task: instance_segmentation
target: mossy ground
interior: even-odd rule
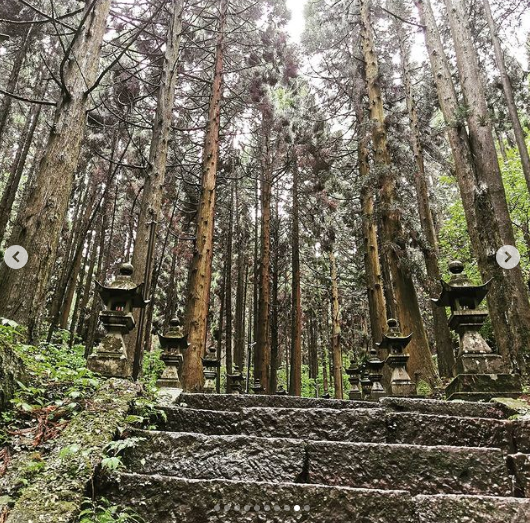
[[[95,468],[104,456],[104,449],[130,421],[144,421],[142,416],[129,420],[128,415],[135,400],[141,395],[142,387],[125,380],[106,380],[87,370],[83,346],[69,344],[66,336],[61,333],[50,343],[43,343],[37,346],[23,344],[22,332],[9,327],[0,327],[0,343],[6,344],[23,361],[26,378],[25,383],[19,383],[9,408],[2,411],[0,421],[0,521],[27,523],[34,521],[55,523],[73,521],[79,511]],[[149,399],[144,399],[141,403],[150,405]]]

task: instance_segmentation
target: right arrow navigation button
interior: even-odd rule
[[[497,262],[503,269],[507,269],[509,270],[513,269],[519,265],[521,257],[517,247],[506,245],[497,251],[496,258]]]

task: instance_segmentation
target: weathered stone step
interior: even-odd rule
[[[412,412],[388,412],[383,409],[285,409],[257,407],[238,411],[211,411],[202,409],[180,408],[166,408],[167,422],[164,429],[169,431],[202,433],[210,435],[234,435],[241,434],[254,436],[352,442],[406,443],[431,446],[444,445],[501,448],[512,452],[514,445],[512,438],[512,421],[487,418],[467,418],[416,413]]]
[[[502,404],[494,402],[487,403],[483,402],[448,401],[410,398],[393,398],[389,397],[380,399],[379,405],[384,408],[398,412],[415,412],[429,414],[448,416],[485,418],[504,419],[518,413],[517,412]]]
[[[383,398],[378,402],[334,400],[335,399],[305,398],[286,396],[193,394],[185,392],[178,397],[178,404],[190,408],[223,411],[237,411],[245,408],[260,407],[314,409],[318,408],[331,409],[353,409],[380,408],[400,412],[416,412],[420,413],[461,417],[471,417],[505,419],[517,413],[517,412],[502,404],[494,402],[486,403],[481,402],[447,401],[411,398]]]
[[[126,463],[130,471],[143,474],[160,474],[191,479],[223,479],[243,481],[302,483],[391,490],[395,489],[406,490],[416,494],[455,493],[506,496],[512,494],[512,483],[502,450],[454,447],[432,447],[394,444],[320,442],[278,438],[264,438],[248,436],[209,436],[198,434],[138,431],[145,440],[126,454]]]
[[[366,523],[461,523],[530,523],[530,500],[497,497],[441,495],[412,497],[408,492],[392,490],[369,490],[326,486],[206,480],[192,480],[157,475],[151,476],[123,473],[101,481],[98,487],[99,492],[116,503],[134,508],[149,523],[252,523],[256,522],[277,523],[343,523],[347,522]]]
[[[246,408],[239,411],[212,411],[200,409],[178,408],[166,408],[167,422],[163,429],[170,431],[193,432],[215,435],[235,435],[239,434],[252,436],[359,442],[386,442],[387,431],[384,411],[380,409],[346,409],[342,410],[326,409],[295,409],[258,407],[256,408]]]
[[[178,401],[179,405],[197,409],[201,409],[221,411],[240,410],[245,408],[258,407],[293,408],[314,409],[318,408],[335,409],[378,408],[378,403],[359,401],[350,401],[329,399],[313,398],[306,398],[287,396],[263,395],[234,395],[200,394],[183,393],[179,397]]]

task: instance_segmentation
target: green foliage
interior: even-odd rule
[[[156,389],[156,383],[162,374],[165,368],[165,363],[161,360],[162,350],[158,349],[153,351],[145,353],[143,358],[142,379],[145,385]]]
[[[79,515],[78,523],[144,523],[143,519],[131,509],[117,505],[114,505],[105,498],[97,500],[86,499],[83,505],[81,513]]]
[[[8,344],[23,361],[28,379],[28,383],[18,383],[18,389],[11,401],[13,407],[12,411],[2,413],[0,420],[0,443],[5,444],[12,440],[10,432],[16,432],[16,428],[24,428],[29,436],[28,423],[35,426],[35,436],[34,445],[42,443],[59,432],[52,427],[60,427],[85,407],[86,403],[100,385],[100,380],[86,368],[86,361],[84,357],[84,347],[79,345],[69,346],[67,338],[63,331],[58,332],[53,343],[42,343],[36,346],[23,343],[23,332],[18,328],[0,326],[0,343]]]
[[[121,457],[116,456],[109,457],[103,458],[101,462],[101,466],[102,470],[109,471],[116,471],[125,468]]]
[[[146,395],[135,400],[133,407],[133,413],[125,418],[126,423],[134,427],[143,428],[149,430],[156,430],[159,424],[164,424],[167,420],[167,416],[165,412],[157,407],[156,398],[156,391],[154,392],[147,391]]]
[[[127,438],[111,442],[104,448],[107,454],[111,456],[117,456],[121,454],[128,449],[134,448],[141,442],[146,440],[142,437],[130,437]]]
[[[425,396],[427,397],[432,395],[433,391],[431,387],[426,381],[422,380],[420,380],[417,385],[417,394],[421,396]]]

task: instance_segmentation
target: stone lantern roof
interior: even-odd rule
[[[133,266],[129,263],[124,263],[120,265],[118,275],[110,285],[106,286],[96,282],[100,295],[105,304],[109,303],[111,299],[116,300],[120,299],[125,301],[132,300],[132,307],[137,308],[142,308],[148,303],[143,298],[143,283],[138,285],[131,279],[134,272]]]
[[[464,272],[464,265],[459,261],[454,261],[449,264],[449,269],[452,275],[450,282],[441,281],[442,290],[441,296],[437,299],[431,299],[437,306],[450,307],[453,312],[458,310],[473,309],[477,309],[489,292],[492,280],[482,285],[473,285]]]
[[[158,335],[161,348],[165,350],[186,350],[190,345],[186,336],[184,335],[181,323],[178,317],[174,317],[169,323],[169,327],[166,333]]]
[[[412,339],[414,333],[412,333],[407,336],[403,336],[400,330],[398,321],[395,319],[389,319],[387,323],[389,329],[383,336],[382,341],[376,345],[382,349],[386,349],[390,352],[394,352],[396,351],[401,352],[408,346]]]

